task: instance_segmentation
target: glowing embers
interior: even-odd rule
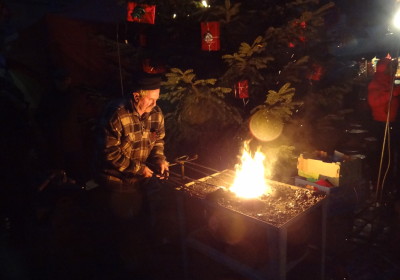
[[[265,156],[261,151],[257,150],[254,155],[251,155],[248,143],[245,142],[242,156],[241,157],[241,163],[235,166],[236,171],[235,178],[233,184],[229,188],[230,191],[234,193],[239,197],[248,198],[256,198],[270,193],[271,189],[266,182],[266,169],[264,164]]]

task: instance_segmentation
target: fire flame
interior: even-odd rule
[[[266,182],[265,177],[266,171],[264,165],[265,155],[258,149],[252,158],[249,148],[248,143],[245,143],[243,153],[241,157],[241,164],[237,164],[235,167],[236,171],[236,175],[233,183],[229,189],[230,191],[234,192],[237,196],[249,199],[252,198],[256,198],[261,196],[264,194],[269,194],[271,191],[271,189]]]

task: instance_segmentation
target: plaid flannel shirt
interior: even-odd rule
[[[100,140],[102,156],[101,171],[102,179],[109,183],[117,184],[137,181],[142,173],[147,162],[156,162],[160,160],[165,160],[164,151],[164,140],[165,133],[163,113],[158,106],[154,107],[150,113],[144,113],[141,117],[137,112],[130,98],[124,98],[112,103],[107,107],[100,123],[102,135]]]

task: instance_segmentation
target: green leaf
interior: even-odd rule
[[[174,73],[178,73],[182,75],[185,74],[178,68],[171,68],[170,71]]]

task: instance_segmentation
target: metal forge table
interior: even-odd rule
[[[325,267],[325,253],[327,200],[324,194],[273,181],[268,182],[276,192],[267,200],[259,199],[253,200],[233,199],[220,187],[226,185],[234,179],[234,172],[230,170],[225,170],[178,187],[178,202],[182,242],[185,277],[189,279],[190,250],[197,252],[228,268],[232,271],[250,279],[286,279],[287,273],[302,262],[312,250],[320,256],[319,264],[320,279],[324,279]],[[272,200],[280,201],[277,205],[273,205]]]

